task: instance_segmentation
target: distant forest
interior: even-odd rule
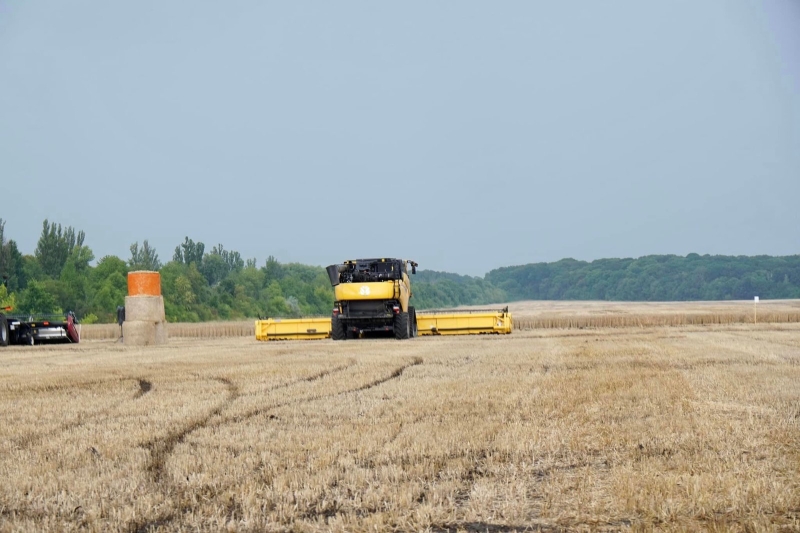
[[[5,235],[5,222],[0,218],[0,307],[13,307],[12,314],[58,313],[73,310],[84,323],[113,321],[127,291],[127,272],[134,270],[160,270],[167,317],[170,322],[248,319],[260,316],[295,316],[328,315],[332,309],[333,291],[323,267],[281,262],[270,255],[262,266],[219,243],[207,251],[205,244],[187,237],[175,247],[170,261],[163,262],[147,241],[130,245],[130,257],[105,256],[96,261],[84,232],[45,220],[33,255],[22,255],[15,241]],[[507,267],[490,271],[484,278],[424,270],[412,277],[413,300],[419,309],[492,304],[522,300],[608,300],[651,301],[751,299],[755,296],[765,299],[800,298],[800,256],[714,256],[691,254],[687,256],[648,256],[635,259],[602,259],[589,262],[566,259],[556,262]],[[346,258],[332,258],[332,263]]]
[[[484,279],[508,295],[509,300],[603,300],[626,301],[670,301],[752,299],[756,296],[765,299],[779,299],[800,298],[800,255],[778,257],[768,256],[729,256],[689,254],[685,257],[673,255],[654,255],[631,259],[601,259],[589,262],[566,259],[551,263],[541,263],[501,268],[489,272]]]

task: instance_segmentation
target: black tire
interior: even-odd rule
[[[341,341],[346,339],[346,333],[344,324],[338,317],[334,315],[331,320],[331,338],[336,341]]]
[[[394,334],[396,339],[401,340],[408,339],[410,336],[410,327],[409,312],[401,312],[395,315],[393,326]]]
[[[9,329],[7,321],[4,317],[0,317],[0,347],[8,346],[9,342]]]
[[[410,305],[409,309],[410,331],[410,338],[414,338],[418,336],[418,330],[416,312],[414,307]]]

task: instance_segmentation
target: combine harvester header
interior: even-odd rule
[[[478,334],[510,334],[513,326],[512,318],[507,307],[499,310],[482,309],[478,310],[441,310],[417,311],[417,323],[419,335],[455,335]]]
[[[438,335],[503,334],[511,334],[513,326],[512,317],[507,307],[499,310],[444,310],[418,311],[416,317],[418,334],[423,336]],[[255,322],[255,338],[260,341],[285,340],[309,340],[331,338],[331,317],[311,317],[309,318],[281,319],[271,319],[259,320]]]
[[[260,341],[275,340],[300,340],[304,339],[308,340],[329,338],[331,330],[331,319],[328,317],[311,317],[291,319],[270,318],[263,320],[259,320],[255,322],[255,331],[256,339]]]

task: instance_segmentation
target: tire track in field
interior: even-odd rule
[[[213,417],[218,416],[237,399],[241,396],[237,387],[227,378],[215,378],[228,387],[228,397],[205,416],[161,438],[146,442],[142,446],[150,452],[151,457],[145,468],[150,473],[152,481],[156,483],[159,491],[166,492],[163,486],[166,461],[177,445],[183,442],[187,436],[197,430],[241,422],[283,406],[299,404],[371,389],[389,381],[400,377],[407,368],[424,363],[421,357],[414,357],[410,362],[393,370],[390,374],[361,386],[328,394],[296,399],[249,411],[241,415],[231,415],[212,422]],[[352,367],[357,363],[353,360],[347,364],[322,371],[269,389],[269,391],[277,390],[306,382],[314,382]],[[129,531],[148,531],[154,527],[166,526],[181,517],[174,514],[169,514],[150,519],[146,518],[129,524]],[[181,509],[182,514],[192,512],[192,505]],[[174,487],[180,494],[187,495],[184,489]],[[168,497],[171,501],[176,498]]]
[[[219,404],[205,415],[174,431],[168,433],[164,436],[145,442],[142,446],[150,452],[150,459],[145,467],[155,482],[161,481],[164,476],[165,463],[169,456],[177,445],[183,442],[187,435],[199,429],[206,427],[211,418],[218,415],[240,396],[239,387],[227,377],[212,378],[226,387],[227,397]]]
[[[454,499],[455,505],[454,510],[460,514],[469,504],[473,490],[477,482],[485,476],[488,468],[487,463],[493,450],[492,443],[501,429],[499,426],[495,426],[490,431],[484,446],[470,451],[466,454],[470,462],[470,466],[459,475],[459,481],[460,487],[454,492]],[[424,489],[417,501],[423,503],[428,495]],[[437,477],[440,472],[444,470],[443,466],[436,474]]]
[[[126,525],[125,530],[128,533],[149,533],[153,531],[157,531],[163,526],[165,527],[176,519],[174,513],[165,513],[154,518],[139,520],[132,520]]]
[[[745,338],[752,341],[759,342],[764,342],[776,345],[788,347],[796,349],[800,349],[800,339],[796,342],[787,341],[763,338],[759,338],[749,335],[745,332],[727,332],[732,336],[740,338]],[[753,331],[753,333],[757,333],[760,331]]]
[[[307,382],[314,382],[328,376],[348,369],[356,365],[356,359],[351,359],[345,364],[330,368],[311,375],[307,376],[282,384],[271,387],[265,392],[270,392],[281,389],[290,387],[297,384]]]
[[[204,417],[194,421],[178,430],[169,433],[163,437],[145,442],[142,446],[150,452],[150,461],[146,464],[146,469],[156,481],[162,480],[166,461],[177,445],[183,442],[188,435],[200,429],[222,425],[223,422],[211,423],[212,418],[219,415],[237,399],[242,396],[238,386],[227,378],[213,378],[217,381],[225,385],[228,393],[228,397]],[[279,385],[272,387],[267,391],[279,390],[299,383],[316,381],[334,373],[343,371],[355,365],[356,361],[352,359],[346,364],[335,367]],[[150,390],[147,386],[149,382],[140,379],[140,393],[144,394]],[[229,417],[222,420],[231,420]]]
[[[326,520],[336,515],[340,511],[335,498],[327,498],[328,494],[338,485],[339,479],[335,478],[319,490],[317,497],[303,511],[298,513],[298,518],[302,520],[313,520],[321,517]],[[400,377],[406,369],[424,363],[423,359],[419,357],[414,357],[411,362],[394,370],[388,375],[356,388],[322,397],[332,397],[371,389],[389,381]],[[388,435],[386,440],[380,448],[384,448],[395,441],[399,436],[403,428],[402,421],[395,431]],[[374,458],[377,452],[372,452],[368,457],[356,462],[361,466],[367,468],[374,468]],[[362,510],[361,517],[380,512],[376,507]],[[422,503],[425,493],[424,489],[416,499],[418,503]],[[303,403],[302,400],[295,403]]]
[[[533,524],[515,525],[498,524],[480,521],[468,521],[466,522],[458,522],[450,524],[441,524],[431,525],[429,530],[433,533],[457,533],[463,531],[470,533],[505,533],[528,532],[549,533],[560,533],[564,531],[564,527],[547,525],[537,523]]]
[[[87,389],[99,385],[103,385],[117,381],[122,382],[130,381],[137,378],[127,377],[114,377],[110,379],[97,379],[82,381],[75,381],[67,383],[39,384],[21,387],[17,388],[9,386],[6,390],[8,392],[24,394],[33,393],[49,393],[63,391],[67,391],[78,388],[83,389]]]
[[[297,405],[327,398],[332,398],[373,388],[390,380],[399,378],[407,368],[422,364],[422,357],[415,357],[412,362],[394,369],[389,375],[375,380],[359,387],[326,394],[318,394],[301,398],[297,398],[250,410],[240,414],[227,416],[213,422],[209,423],[207,427],[219,427],[234,423],[239,423],[290,405]],[[307,381],[317,381],[335,372],[324,372],[311,376],[269,389],[271,391],[284,388]],[[338,371],[342,371],[352,367],[352,363],[338,367]],[[278,418],[273,415],[270,419]]]
[[[23,449],[34,446],[46,437],[51,437],[80,427],[93,420],[106,416],[111,412],[130,400],[123,399],[109,405],[105,408],[94,412],[90,414],[81,414],[70,421],[62,423],[53,429],[40,432],[33,432],[11,440],[13,443]],[[152,388],[151,382],[141,378],[118,378],[110,382],[119,381],[121,382],[137,380],[140,388],[133,396],[131,400],[135,400],[147,394]],[[93,381],[93,385],[108,383],[110,381]],[[75,387],[64,387],[57,389],[50,390],[67,390]]]
[[[254,393],[249,393],[240,397],[260,395],[282,389],[291,387],[298,384],[317,381],[336,373],[342,372],[354,366],[356,363],[355,359],[351,359],[347,364],[342,365],[321,371],[317,373],[271,387],[262,392]],[[228,423],[242,421],[259,415],[276,407],[274,404],[270,406],[254,409],[241,415],[232,415],[225,417],[218,421],[208,424],[207,427],[219,427]],[[277,405],[287,405],[291,402],[285,402]]]
[[[330,492],[339,485],[340,479],[336,476],[334,479],[325,484],[325,486],[320,488],[314,501],[307,505],[304,510],[298,512],[297,518],[301,520],[315,520],[320,517],[326,520],[335,516],[342,510],[338,505],[337,498],[330,497]],[[370,469],[374,469],[377,465],[374,459],[379,452],[374,450],[365,459],[355,459],[355,464],[361,468]],[[397,440],[403,429],[402,421],[398,426],[381,445],[375,447],[382,450]],[[379,512],[376,508],[375,512]]]
[[[423,364],[423,359],[419,357],[414,357],[411,363],[400,367],[396,369],[389,375],[383,378],[378,379],[365,385],[347,392],[347,393],[364,391],[378,386],[391,380],[400,377],[407,368],[418,365]]]
[[[239,415],[233,415],[222,419],[217,422],[210,425],[210,427],[217,427],[231,423],[238,423],[269,412],[279,408],[291,405],[297,405],[322,399],[331,398],[370,389],[378,386],[391,380],[399,378],[407,368],[423,364],[423,359],[419,357],[414,357],[410,363],[401,366],[395,369],[388,375],[361,386],[337,392],[294,399],[251,410]],[[291,384],[296,384],[302,381],[315,381],[310,379],[295,381]],[[322,373],[318,379],[321,379],[331,373]],[[344,368],[348,368],[353,365],[349,365]]]

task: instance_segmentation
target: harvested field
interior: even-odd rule
[[[510,336],[430,337],[401,342],[386,339],[258,343],[251,338],[201,339],[172,338],[167,346],[134,349],[109,341],[0,349],[0,497],[0,531],[67,530],[124,531],[384,531],[476,531],[645,530],[800,531],[800,324],[738,325],[516,331]]]

